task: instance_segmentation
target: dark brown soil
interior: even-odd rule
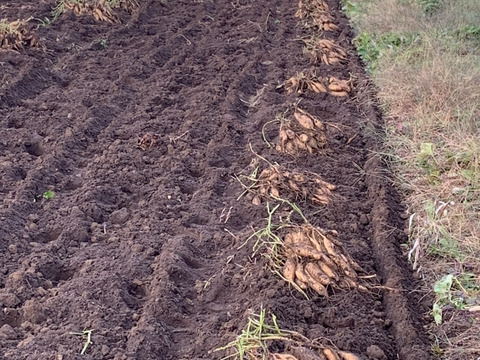
[[[258,312],[262,305],[277,315],[280,326],[370,359],[429,359],[429,355],[420,320],[425,310],[410,293],[415,286],[398,246],[404,239],[400,217],[402,209],[379,158],[371,155],[377,146],[367,133],[381,124],[365,85],[359,86],[349,99],[323,94],[302,94],[301,107],[319,118],[342,127],[343,133],[332,134],[324,152],[295,158],[277,153],[262,140],[262,126],[290,108],[299,96],[287,93],[277,85],[300,71],[311,69],[298,38],[308,35],[295,18],[296,1],[267,0],[261,1],[177,0],[164,4],[160,1],[144,1],[136,13],[121,13],[122,24],[98,23],[91,17],[66,14],[51,25],[37,30],[45,49],[0,52],[0,211],[0,352],[3,359],[221,359],[226,353],[211,351],[232,341],[246,323],[250,311]],[[348,252],[369,274],[377,274],[377,283],[394,290],[375,289],[372,293],[333,290],[327,299],[312,295],[308,301],[268,270],[264,257],[252,257],[252,242],[241,248],[253,229],[265,225],[266,206],[253,206],[247,195],[237,200],[243,189],[234,178],[256,158],[249,145],[261,156],[291,168],[311,170],[339,187],[330,206],[315,207],[303,201],[298,204],[313,224],[337,231]],[[365,75],[351,45],[351,30],[342,13],[333,11],[340,30],[325,34],[350,50],[348,65],[314,67],[317,75],[347,78],[352,74],[357,85],[365,83]],[[0,1],[0,18],[46,17],[55,1]],[[81,357],[83,339],[70,333],[93,328],[92,343]],[[144,151],[137,146],[138,138],[149,132],[157,135],[156,144]],[[272,123],[265,127],[265,138],[275,142],[279,125]],[[41,196],[49,189],[56,194],[50,201]],[[247,102],[261,91],[254,107]],[[331,9],[339,8],[337,0],[330,0]]]

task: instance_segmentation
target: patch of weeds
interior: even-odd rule
[[[399,48],[405,47],[419,41],[419,37],[417,34],[405,33],[397,33],[389,32],[381,34],[373,34],[362,32],[357,35],[354,39],[354,43],[357,49],[358,53],[362,60],[367,65],[367,69],[371,72],[376,68],[378,61],[383,54],[389,51],[398,51]]]
[[[44,27],[43,28],[50,26],[52,22],[49,17],[45,17],[44,19],[37,18],[33,19],[39,22],[37,29],[40,27]]]
[[[380,55],[380,49],[374,41],[374,36],[370,34],[366,33],[359,33],[354,39],[354,43],[361,58],[366,65],[367,63],[367,69],[371,71],[375,68],[376,63]]]
[[[431,15],[438,11],[442,6],[442,0],[418,0],[419,3],[422,8],[426,14]]]
[[[457,242],[443,227],[439,227],[439,237],[438,241],[431,245],[428,249],[428,254],[438,256],[449,259],[454,259],[461,262],[465,259],[465,257],[460,250]]]
[[[476,303],[476,298],[480,291],[480,287],[474,274],[470,273],[463,273],[457,276],[450,274],[444,276],[434,284],[434,290],[436,297],[435,303],[433,304],[432,313],[434,320],[437,325],[441,324],[443,320],[443,309],[450,308],[461,310],[467,309],[470,306],[474,306]]]
[[[66,12],[66,2],[65,0],[61,0],[59,1],[58,1],[56,6],[51,10],[52,21],[56,21],[59,17],[61,15]]]
[[[455,29],[455,33],[459,38],[469,40],[480,40],[480,26],[477,26],[469,25],[456,30]]]
[[[359,2],[351,0],[342,0],[340,1],[341,7],[342,9],[349,18],[354,18],[363,12],[362,6],[362,2]]]
[[[284,280],[289,282],[284,276],[282,272],[285,263],[284,248],[284,243],[281,237],[281,233],[283,229],[292,227],[294,224],[290,218],[296,214],[300,216],[304,223],[309,223],[303,214],[296,204],[284,199],[276,198],[280,203],[270,208],[269,202],[266,203],[267,212],[266,225],[252,233],[239,248],[245,247],[253,238],[255,241],[252,248],[253,256],[260,254],[268,260],[270,270]],[[292,209],[289,215],[285,218],[280,217],[274,219],[274,216],[281,206],[284,202]],[[297,284],[291,283],[304,297],[309,298]]]
[[[252,313],[249,317],[247,324],[240,334],[236,339],[224,346],[211,351],[213,352],[224,351],[231,353],[221,359],[223,360],[227,359],[246,360],[282,360],[307,359],[343,359],[360,360],[355,354],[340,350],[334,347],[328,346],[321,343],[319,338],[311,341],[306,337],[295,331],[286,330],[279,327],[275,314],[270,313],[268,317],[265,310],[262,306],[259,314]],[[282,348],[282,353],[275,353],[274,348]]]
[[[434,342],[431,345],[431,354],[437,358],[441,358],[444,354],[444,350],[442,349],[438,338],[436,337]]]
[[[413,268],[421,273],[429,290],[436,283],[437,302],[433,310],[437,322],[446,321],[445,311],[450,308],[452,328],[459,324],[460,334],[443,339],[442,328],[437,329],[438,340],[432,346],[432,353],[451,359],[466,359],[478,351],[478,322],[470,327],[462,319],[469,316],[464,312],[458,317],[456,307],[469,306],[469,301],[474,297],[466,287],[474,280],[465,280],[462,272],[479,268],[479,240],[480,226],[478,221],[480,180],[480,152],[478,137],[479,72],[478,59],[480,52],[480,27],[478,17],[480,2],[476,0],[401,0],[379,1],[341,0],[345,11],[352,13],[352,23],[358,33],[356,44],[378,90],[378,98],[388,127],[394,130],[386,134],[386,144],[393,154],[390,164],[400,190],[404,192],[410,213],[409,234],[413,247],[408,253],[410,259],[414,253]],[[400,34],[412,33],[413,41],[407,36],[398,47],[396,41],[390,49],[381,38],[390,33]],[[365,5],[358,16],[355,2]],[[478,312],[479,303],[477,298],[474,310]],[[449,270],[454,263],[456,272]],[[443,278],[449,272],[454,275]]]
[[[429,142],[425,142],[420,144],[420,151],[419,155],[417,159],[417,165],[419,166],[427,172],[427,178],[430,183],[434,185],[439,183],[439,179],[440,173],[439,166],[438,162],[435,157],[435,148],[434,144]]]
[[[213,350],[214,352],[221,351],[228,351],[233,348],[233,353],[222,358],[222,360],[232,358],[242,360],[256,360],[260,359],[265,360],[268,358],[269,352],[268,346],[270,342],[277,340],[284,341],[290,341],[291,336],[302,336],[295,332],[281,329],[278,325],[276,316],[272,313],[269,318],[266,314],[266,310],[262,308],[259,314],[252,313],[249,318],[246,326],[235,340],[224,346]]]
[[[429,229],[431,233],[431,238],[434,239],[427,249],[427,253],[430,255],[435,255],[443,258],[452,259],[461,262],[465,259],[465,257],[460,250],[457,242],[441,224],[440,220],[444,214],[443,213],[448,204],[449,203],[438,203],[431,201],[427,201],[424,206],[424,210],[429,224],[424,227]]]

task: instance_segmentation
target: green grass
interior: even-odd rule
[[[55,195],[54,191],[48,190],[43,193],[42,197],[47,200],[53,199]]]
[[[441,8],[442,4],[442,0],[418,0],[419,3],[423,9],[426,14],[432,14],[436,12]]]

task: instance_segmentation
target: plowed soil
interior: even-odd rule
[[[246,323],[248,315],[263,306],[277,315],[279,326],[356,354],[365,359],[429,359],[428,346],[422,331],[422,319],[427,309],[415,296],[415,285],[400,250],[403,234],[402,206],[375,151],[378,147],[372,134],[382,126],[362,67],[351,44],[352,32],[336,0],[328,1],[339,30],[324,33],[350,52],[346,65],[312,67],[302,50],[301,38],[309,35],[295,17],[297,1],[273,0],[258,1],[182,0],[167,2],[144,0],[134,13],[120,12],[121,24],[98,23],[92,17],[64,14],[49,26],[36,29],[44,48],[0,51],[0,307],[0,351],[2,359],[166,359],[221,359],[227,353],[211,351],[234,340]],[[311,170],[338,187],[328,207],[298,202],[305,216],[316,226],[337,231],[346,251],[370,274],[376,274],[372,292],[330,290],[328,299],[311,293],[308,300],[269,270],[265,257],[252,255],[252,241],[241,247],[252,232],[265,224],[266,205],[254,206],[249,195],[238,198],[244,189],[233,175],[247,171],[251,162],[259,159],[255,153],[289,168]],[[282,114],[291,115],[292,104],[299,100],[303,109],[332,125],[325,149],[314,154],[285,155],[268,146],[262,136],[273,143],[278,135],[278,123],[265,124]],[[328,94],[288,94],[279,84],[303,70],[314,70],[318,76],[354,77],[354,91],[349,97],[335,97]],[[0,18],[48,17],[54,1],[4,1],[0,1]],[[70,333],[92,328],[92,344],[80,355],[85,340]],[[138,147],[138,138],[151,132],[157,141],[145,150]],[[46,190],[55,191],[52,200],[42,197]]]

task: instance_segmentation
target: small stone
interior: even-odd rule
[[[307,306],[304,310],[304,317],[307,319],[309,319],[313,317],[313,312],[311,307],[309,306]]]
[[[43,287],[43,288],[48,289],[52,289],[53,285],[52,281],[50,280],[46,280],[45,282],[44,280]]]
[[[2,338],[6,340],[13,340],[17,339],[17,335],[13,327],[8,324],[4,324],[0,329],[0,338]]]
[[[40,218],[41,217],[37,214],[30,214],[27,218],[28,220],[34,222],[38,222]]]
[[[122,224],[126,222],[129,216],[129,212],[126,208],[122,208],[122,209],[115,211],[110,215],[109,219],[112,224]]]
[[[110,350],[108,346],[106,345],[102,345],[101,350],[102,355],[105,356],[110,352]]]
[[[9,252],[13,254],[17,254],[17,246],[13,244],[10,244],[8,247]]]
[[[138,253],[142,252],[143,250],[143,245],[139,244],[133,244],[131,248],[133,252]]]
[[[138,321],[140,319],[140,315],[136,313],[135,312],[132,316],[132,320],[134,321]]]
[[[10,293],[3,293],[5,294],[0,294],[0,304],[3,304],[4,307],[10,307],[12,308],[16,306],[20,303],[20,299],[14,294]]]
[[[24,321],[20,326],[22,330],[29,332],[33,332],[38,330],[39,328],[39,326],[37,325],[35,325],[28,321]]]
[[[36,300],[31,299],[26,301],[23,307],[23,320],[28,321],[33,324],[39,324],[46,320],[44,319],[46,318],[44,310],[41,305],[41,304],[36,301]]]
[[[42,287],[38,287],[37,290],[37,294],[42,297],[46,295],[47,294],[49,293]]]
[[[369,224],[369,220],[367,216],[365,214],[361,214],[359,219],[360,223],[364,225],[368,225]]]
[[[119,237],[117,236],[112,236],[107,239],[107,243],[112,243],[117,242],[119,241]]]
[[[367,354],[371,360],[387,360],[387,357],[383,351],[379,346],[375,345],[372,345],[367,348]]]
[[[17,344],[17,348],[21,348],[27,346],[34,338],[34,336],[33,335],[29,335],[28,337],[21,341]]]

